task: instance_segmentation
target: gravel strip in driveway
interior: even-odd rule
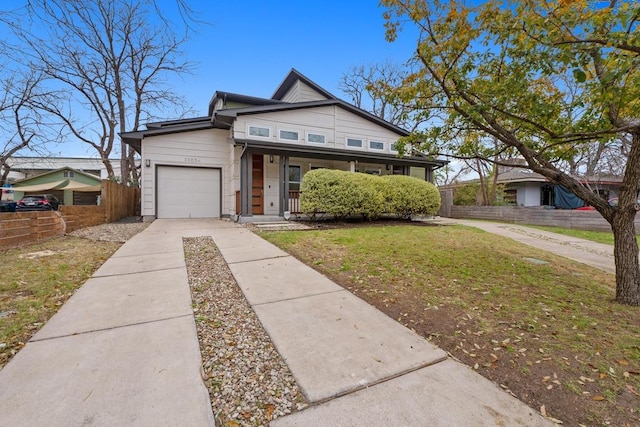
[[[292,375],[242,293],[211,237],[183,238],[188,278],[192,296],[192,301],[203,365],[203,378],[208,389],[217,426],[235,427],[242,426],[266,426],[272,420],[306,407],[303,396]],[[96,240],[125,242],[150,224],[141,222],[136,216],[113,223],[76,230],[68,235]]]
[[[211,402],[217,425],[230,426],[262,426],[274,419],[305,407],[303,396],[287,366],[273,345],[254,312],[246,300],[211,237],[183,238],[187,268],[192,295],[192,301],[202,356],[205,382],[210,394]]]

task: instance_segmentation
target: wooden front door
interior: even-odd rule
[[[264,155],[253,155],[252,158],[252,215],[264,215],[264,192],[263,188],[264,184]]]

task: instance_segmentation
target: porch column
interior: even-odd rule
[[[240,165],[240,188],[241,208],[240,212],[241,216],[252,216],[252,169],[252,153],[246,151],[241,158]]]
[[[351,161],[349,162],[350,166],[350,172],[355,172],[356,170],[357,162],[355,161]]]
[[[279,208],[279,216],[283,216],[285,211],[289,211],[289,157],[280,155],[279,160],[279,195],[280,193],[279,201],[280,199]]]

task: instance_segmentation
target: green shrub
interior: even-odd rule
[[[401,175],[389,175],[381,178],[387,184],[382,187],[384,194],[386,208],[386,212],[407,219],[414,215],[435,215],[440,208],[441,198],[438,190],[432,183],[413,177]]]
[[[339,218],[354,216],[361,216],[365,218],[375,218],[381,214],[383,207],[383,197],[376,187],[375,177],[370,175],[325,169],[317,169],[304,175],[301,187],[300,207],[302,212],[310,216],[314,216],[319,213],[327,213]]]
[[[301,185],[300,207],[302,212],[309,216],[315,216],[319,213],[325,213],[341,218],[358,216],[367,219],[377,218],[384,212],[404,218],[409,218],[413,215],[435,215],[440,207],[440,196],[436,187],[432,184],[419,179],[407,176],[395,175],[382,177],[367,174],[325,169],[317,169],[304,175]]]
[[[476,183],[467,184],[456,187],[454,191],[453,204],[463,206],[473,206],[478,204],[477,202],[478,196],[480,189],[480,185]]]

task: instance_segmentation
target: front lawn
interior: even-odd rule
[[[94,241],[67,236],[63,236],[34,244],[0,252],[0,265],[2,269],[0,276],[0,369],[4,366],[63,304],[91,275],[103,263],[120,247],[120,243]]]
[[[373,225],[306,231],[262,232],[262,236],[315,268],[408,327],[413,329],[536,409],[569,425],[640,425],[640,308],[622,306],[613,302],[615,282],[613,275],[473,228],[459,226],[397,225]]]

